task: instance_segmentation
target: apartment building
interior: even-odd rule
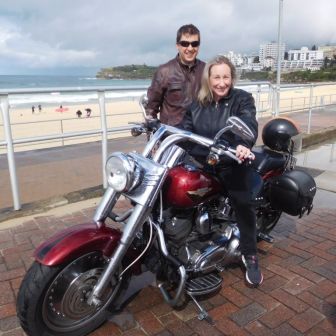
[[[305,69],[314,71],[315,70],[319,70],[323,64],[324,54],[322,50],[310,50],[306,47],[302,47],[301,49],[297,50],[293,49],[288,51],[288,60],[283,61],[281,64],[281,68],[286,71],[297,70]]]
[[[270,43],[261,44],[259,50],[259,61],[263,67],[268,67],[264,64],[266,61],[268,65],[269,63],[269,58],[273,59],[275,63],[277,63],[278,55],[278,43],[274,42],[270,42]],[[281,60],[284,60],[284,58],[286,47],[285,43],[280,44],[280,50]]]

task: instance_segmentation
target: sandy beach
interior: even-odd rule
[[[85,131],[97,130],[101,128],[101,122],[98,101],[91,103],[62,105],[63,112],[59,111],[59,105],[49,106],[43,106],[41,111],[38,110],[36,103],[34,114],[30,108],[10,108],[10,120],[12,127],[12,131],[13,139],[18,140],[18,139]],[[141,122],[143,119],[140,107],[137,99],[132,100],[112,101],[106,103],[107,124],[109,128],[124,126],[132,122]],[[289,112],[309,107],[310,95],[310,87],[298,87],[292,90],[282,89],[280,96],[281,101],[280,106],[280,112]],[[37,142],[26,144],[15,144],[15,151],[19,151],[58,146],[98,140],[102,138],[98,135],[96,136],[90,136],[60,140],[55,140],[44,142]],[[322,104],[336,103],[336,84],[314,87],[312,100],[313,106],[317,107]],[[271,114],[271,104],[272,98],[270,94],[266,93],[261,93],[258,100],[257,93],[253,93],[260,111],[259,117]],[[2,116],[0,113],[0,142],[5,140]],[[129,131],[109,134],[109,138],[129,136]],[[6,152],[5,146],[0,146],[0,155]],[[85,109],[91,109],[91,115],[87,117]],[[76,113],[79,109],[83,114],[79,119]]]
[[[98,130],[101,128],[101,123],[99,106],[97,101],[97,103],[62,105],[63,112],[60,112],[60,105],[42,107],[41,111],[35,108],[34,114],[30,108],[24,108],[10,109],[10,120],[12,127],[12,133],[13,139],[19,139],[76,132]],[[125,126],[133,122],[141,122],[143,119],[141,110],[137,100],[130,100],[126,101],[106,102],[107,127],[110,128]],[[95,136],[87,136],[79,138],[73,138],[61,140],[54,140],[46,142],[38,142],[27,144],[15,144],[15,151],[29,150],[34,149],[51,147],[100,140],[102,136],[99,135]],[[118,137],[129,135],[129,131],[125,131],[112,134],[109,134],[109,138]],[[0,120],[0,141],[4,141],[4,130],[2,126],[2,114]],[[89,118],[85,109],[92,109]],[[79,109],[83,114],[79,118],[76,113]],[[5,149],[0,147],[0,154],[5,152]]]

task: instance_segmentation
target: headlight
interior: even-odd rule
[[[134,161],[126,155],[118,152],[119,153],[113,153],[107,160],[105,169],[108,183],[110,187],[119,192],[129,191],[134,185],[135,175],[135,170],[136,166]]]

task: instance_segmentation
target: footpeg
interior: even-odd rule
[[[267,234],[260,232],[258,234],[258,238],[265,241],[269,243],[273,243],[274,242],[274,238],[271,236]]]
[[[199,295],[203,295],[208,294],[215,291],[220,287],[222,282],[222,278],[217,274],[216,273],[213,273],[193,279],[188,279],[186,283],[186,290],[187,294],[196,296]]]

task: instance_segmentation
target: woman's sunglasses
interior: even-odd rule
[[[178,44],[185,48],[189,47],[190,45],[194,48],[199,47],[200,43],[200,41],[191,41],[193,42],[185,41],[179,41]]]

